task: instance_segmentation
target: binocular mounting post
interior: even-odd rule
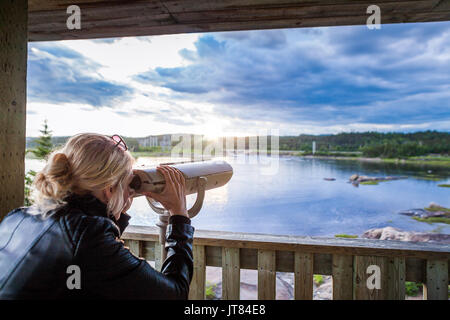
[[[170,216],[169,211],[162,207],[156,205],[156,201],[149,197],[146,197],[147,201],[152,209],[159,215],[159,221],[155,224],[160,228],[159,239],[161,246],[161,267],[167,256],[167,253],[165,249],[165,239],[167,227],[169,220]],[[198,178],[197,182],[198,188],[197,197],[195,202],[193,206],[188,210],[188,214],[190,218],[194,217],[198,214],[202,207],[205,195],[205,186],[207,182],[207,178],[202,176]]]

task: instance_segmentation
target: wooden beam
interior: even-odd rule
[[[447,271],[448,269],[448,260],[427,260],[426,282],[424,286],[424,300],[448,300],[448,289],[449,279]]]
[[[189,300],[205,300],[206,296],[205,287],[206,273],[205,246],[200,246],[194,245],[193,248],[194,267],[193,273],[193,277],[190,285],[189,296]]]
[[[231,248],[223,247],[222,250],[222,300],[240,300],[240,261],[239,248]]]
[[[313,300],[313,254],[309,253],[295,252],[294,277],[294,300]]]
[[[275,258],[276,252],[272,250],[258,250],[258,300],[275,300],[276,294],[276,260]]]
[[[373,1],[363,0],[227,0],[220,1],[200,0],[147,0],[131,1],[117,0],[113,1],[85,0],[78,2],[81,12],[81,30],[68,30],[66,23],[68,16],[66,9],[68,5],[77,4],[76,1],[62,0],[30,0],[29,19],[29,33],[30,41],[40,41],[74,39],[84,39],[114,37],[155,35],[183,33],[288,28],[353,25],[365,25],[369,16],[366,11]],[[381,8],[381,24],[394,23],[438,21],[450,21],[450,6],[447,1],[433,0],[378,0],[376,4]]]
[[[25,146],[26,126],[26,88],[27,66],[27,9],[28,11],[27,0],[1,0],[0,5],[0,89],[0,222],[10,210],[24,205]]]
[[[333,295],[333,300],[352,300],[353,296],[353,257],[346,255],[333,255],[332,272],[332,283],[333,287],[332,291]]]

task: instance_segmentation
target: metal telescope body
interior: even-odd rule
[[[172,163],[166,163],[164,164],[180,170],[185,178],[186,195],[197,193],[197,198],[192,208],[188,209],[188,214],[191,219],[198,214],[202,207],[205,195],[205,191],[223,186],[231,179],[233,172],[231,165],[224,161],[214,160],[206,160],[204,161],[195,161]],[[135,191],[135,197],[143,196],[143,192],[149,191],[155,193],[159,193],[163,191],[166,183],[163,175],[156,171],[156,167],[139,167],[134,169],[134,177],[130,185]],[[148,196],[146,198],[150,206],[159,216],[159,221],[157,225],[160,229],[159,239],[161,244],[162,254],[162,261],[166,259],[165,242],[165,236],[169,218],[169,213],[164,207],[158,206],[158,202]]]

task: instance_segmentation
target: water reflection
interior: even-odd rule
[[[229,183],[223,187],[207,191],[203,208],[199,215],[193,219],[193,224],[197,229],[319,236],[332,236],[341,233],[361,235],[366,229],[391,226],[406,230],[423,231],[438,231],[442,233],[450,233],[449,224],[429,224],[416,221],[409,217],[397,214],[399,211],[412,208],[423,208],[434,202],[450,208],[449,189],[436,186],[442,183],[449,183],[450,171],[438,167],[388,163],[363,162],[351,160],[311,159],[292,157],[280,157],[276,174],[265,174],[262,166],[268,168],[272,163],[266,159],[262,165],[254,164],[255,156],[238,156],[225,158],[233,167],[234,174]],[[141,197],[135,199],[129,212],[132,217],[130,223],[140,225],[154,225],[158,217],[149,207],[145,199]],[[395,176],[406,175],[409,179],[382,182],[378,185],[362,185],[357,188],[348,183],[349,177],[354,173],[371,176]],[[168,158],[148,158],[137,159],[137,165],[154,165],[175,160]],[[189,195],[187,201],[190,207],[195,201],[196,195]],[[324,178],[335,178],[335,181],[325,181]],[[27,161],[27,166],[37,166]]]

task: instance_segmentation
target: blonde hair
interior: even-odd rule
[[[64,146],[51,153],[43,170],[37,174],[33,182],[32,198],[35,204],[35,210],[30,210],[31,213],[40,213],[45,216],[51,214],[51,210],[56,209],[66,204],[64,198],[72,193],[83,195],[88,194],[95,190],[101,190],[112,187],[112,198],[108,201],[107,208],[109,214],[115,215],[119,213],[125,205],[123,197],[124,188],[128,187],[126,183],[135,160],[128,151],[122,150],[109,136],[93,133],[82,133],[71,137]]]

